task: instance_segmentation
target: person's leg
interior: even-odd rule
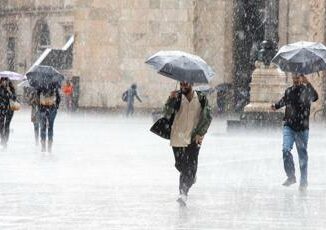
[[[1,145],[5,145],[5,118],[6,120],[5,116],[5,112],[2,110],[0,110],[0,133],[1,141]]]
[[[294,183],[295,183],[295,170],[293,158],[291,151],[293,147],[294,141],[294,136],[295,132],[289,127],[285,126],[283,128],[283,156],[284,168],[288,178],[287,181],[285,181],[283,185],[288,186]]]
[[[10,124],[13,117],[14,112],[10,110],[8,110],[5,116],[4,129],[4,141],[5,145],[6,145],[9,139],[10,131]]]
[[[38,145],[39,141],[39,134],[40,136],[39,131],[40,127],[38,126],[40,126],[38,121],[34,121],[36,122],[33,122],[34,130],[35,144]]]
[[[129,102],[127,102],[127,107],[126,116],[128,117],[131,113],[131,103]]]
[[[181,147],[172,147],[175,159],[175,167],[180,173],[181,171],[181,157],[183,153],[185,148]]]
[[[41,146],[42,152],[45,152],[46,150],[46,135],[47,119],[47,111],[45,110],[41,110],[39,116],[40,114],[40,124],[41,130],[40,128],[41,134]]]
[[[49,111],[48,122],[48,151],[50,152],[52,151],[53,135],[53,131],[54,123],[57,112],[57,110],[56,109],[52,109]]]
[[[134,113],[134,105],[132,103],[131,106],[130,111],[131,109],[130,114],[131,115],[135,114]]]
[[[309,134],[309,130],[304,130],[306,131],[298,132],[295,138],[296,147],[298,152],[299,158],[300,171],[301,173],[300,186],[306,187],[308,184],[307,177],[308,157],[307,149],[308,143]]]
[[[200,148],[195,143],[191,143],[187,148],[186,146],[184,153],[181,158],[181,167],[180,184],[179,188],[180,190],[180,194],[183,194],[188,195],[189,190],[193,184],[194,184],[197,170],[198,158],[198,156]]]

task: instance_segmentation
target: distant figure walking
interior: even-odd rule
[[[29,87],[28,98],[28,102],[31,107],[31,122],[33,123],[34,129],[35,144],[37,145],[39,144],[40,128],[40,120],[39,103],[39,98],[37,94],[37,90],[31,87],[30,89]]]
[[[0,78],[0,128],[1,144],[5,150],[7,147],[7,143],[9,139],[10,129],[10,124],[13,117],[15,108],[14,109],[11,105],[15,100],[16,102],[16,96],[15,89],[11,81],[7,78]]]
[[[122,97],[123,101],[127,102],[127,107],[126,116],[132,116],[134,112],[134,104],[135,98],[134,100],[135,96],[139,102],[142,102],[141,98],[138,95],[137,89],[137,85],[136,84],[132,84],[130,88],[126,91],[124,92]]]
[[[316,91],[308,80],[304,75],[294,75],[292,78],[293,82],[292,86],[286,89],[285,93],[281,100],[272,106],[273,111],[285,106],[285,111],[283,133],[283,155],[284,167],[287,177],[286,181],[282,184],[285,186],[289,186],[296,183],[295,168],[293,158],[291,151],[295,142],[299,157],[299,161],[301,176],[299,190],[305,190],[308,185],[307,175],[308,157],[307,149],[309,134],[309,120],[311,103],[318,100],[318,95]]]
[[[67,80],[66,84],[63,87],[63,91],[65,98],[65,102],[67,111],[72,111],[72,101],[73,89],[73,85],[70,80]]]
[[[60,101],[60,97],[59,90],[57,87],[51,86],[48,88],[42,88],[38,89],[37,93],[39,100],[39,111],[41,130],[41,151],[44,152],[46,151],[46,136],[48,136],[48,146],[47,150],[51,153],[52,152],[53,136],[53,130],[55,118],[57,113],[57,109],[59,108]]]

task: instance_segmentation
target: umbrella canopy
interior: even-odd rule
[[[25,80],[23,81],[16,86],[18,87],[31,87],[28,81],[29,80]]]
[[[272,61],[274,63],[279,66],[280,69],[286,72],[290,72],[300,74],[310,74],[316,72],[321,71],[326,69],[326,48],[323,44],[319,43],[311,42],[300,41],[295,43],[289,44],[282,47],[275,56]]]
[[[179,81],[185,81],[191,83],[207,83],[213,78],[215,74],[211,67],[202,59],[198,56],[187,53],[180,51],[160,51],[149,58],[145,63],[150,65],[160,74]]]
[[[18,81],[26,79],[27,78],[23,75],[15,72],[9,71],[1,71],[0,74],[0,78],[8,78],[10,80],[14,80]]]
[[[51,66],[40,65],[36,65],[31,71],[26,74],[29,83],[32,87],[37,88],[61,87],[61,84],[64,79],[64,76]]]

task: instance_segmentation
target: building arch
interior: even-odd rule
[[[33,30],[32,46],[32,50],[33,60],[36,60],[43,52],[46,48],[50,48],[51,44],[51,40],[50,31],[49,27],[45,19],[38,19],[36,23]]]

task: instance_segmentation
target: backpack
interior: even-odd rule
[[[42,91],[40,95],[40,105],[45,106],[49,106],[47,107],[54,106],[56,103],[56,98],[57,100],[55,93],[52,91],[46,92]]]
[[[121,99],[122,97],[122,101],[127,102],[128,98],[128,90],[124,91],[126,92],[123,92]]]

